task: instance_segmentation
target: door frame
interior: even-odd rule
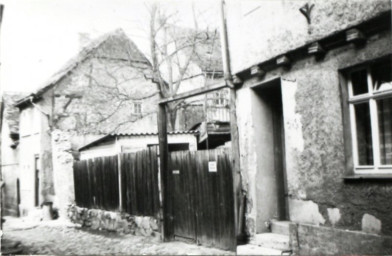
[[[286,160],[286,156],[285,125],[284,109],[283,94],[283,83],[287,81],[280,76],[276,76],[269,79],[254,84],[249,87],[253,93],[260,97],[256,91],[265,89],[269,87],[279,86],[281,101],[281,120],[282,118],[281,125],[280,130],[281,130],[279,135],[274,132],[273,136],[275,142],[276,136],[280,135],[281,139],[281,147],[282,153],[280,157],[282,166],[282,191],[277,193],[282,193],[283,198],[284,202],[282,206],[284,210],[284,219],[289,221],[289,204],[287,196],[288,196],[288,182],[287,177]],[[275,144],[274,147],[275,150]]]

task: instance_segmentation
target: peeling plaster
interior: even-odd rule
[[[327,208],[328,214],[328,218],[332,225],[335,226],[335,224],[339,221],[341,217],[340,210],[337,208]]]
[[[293,199],[289,199],[290,215],[290,220],[296,222],[311,224],[317,225],[324,224],[326,221],[322,215],[320,214],[318,205],[312,201],[305,201]]]
[[[366,232],[371,233],[379,234],[381,232],[381,228],[382,224],[381,221],[372,215],[366,213],[366,214],[363,215],[362,220],[362,231]]]

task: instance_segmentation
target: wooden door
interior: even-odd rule
[[[194,179],[192,179],[192,174],[194,170],[192,166],[192,160],[186,151],[171,152],[171,170],[173,189],[173,201],[174,235],[176,239],[184,240],[196,241],[196,212],[194,199]]]
[[[172,186],[170,192],[169,198],[172,202],[173,213],[173,221],[174,237],[177,239],[185,239],[196,242],[198,244],[230,250],[235,250],[236,245],[234,211],[233,188],[232,172],[230,156],[230,152],[223,150],[205,150],[191,152],[183,151],[170,153],[170,177]]]

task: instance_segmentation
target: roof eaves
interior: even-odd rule
[[[116,136],[112,134],[108,134],[94,141],[83,146],[78,149],[79,152],[95,145],[100,144],[98,143],[102,142],[111,137],[115,137]]]
[[[20,108],[20,109],[26,106],[31,104],[31,101],[35,101],[39,100],[39,97],[36,96],[36,94],[32,93],[30,95],[26,96],[15,102],[13,106],[16,107]]]
[[[108,139],[109,138],[121,137],[128,136],[154,136],[158,135],[158,133],[150,132],[145,132],[143,133],[114,133],[108,134],[90,143],[79,148],[78,151],[80,152],[91,147],[96,145]],[[176,135],[195,134],[195,135],[199,133],[199,131],[191,130],[187,131],[180,131],[168,132],[168,135]]]

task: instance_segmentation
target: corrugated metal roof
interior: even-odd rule
[[[139,136],[154,135],[158,135],[158,133],[156,132],[135,132],[133,133],[112,133],[109,135],[114,136]],[[166,133],[169,135],[184,134],[195,134],[199,132],[195,130],[191,130],[189,131],[175,131]]]
[[[136,132],[134,133],[114,133],[108,134],[98,139],[79,148],[79,151],[82,151],[93,146],[95,146],[106,141],[111,140],[117,137],[130,136],[156,136],[159,134],[155,132]],[[166,134],[171,135],[178,135],[189,134],[193,134],[195,135],[199,133],[199,131],[191,130],[187,131],[177,131],[169,132]]]

